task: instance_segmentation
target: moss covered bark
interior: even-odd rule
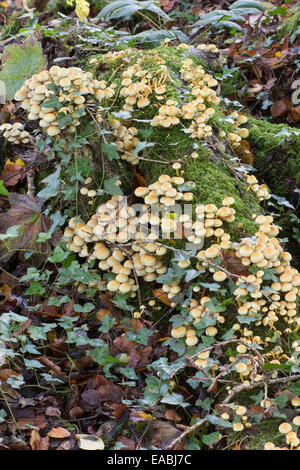
[[[286,197],[290,199],[295,203],[297,200],[297,196],[294,190],[300,186],[300,132],[296,129],[283,124],[273,124],[266,121],[263,121],[250,117],[249,140],[251,146],[254,150],[256,158],[254,164],[261,176],[266,182],[274,194]]]

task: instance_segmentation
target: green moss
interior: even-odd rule
[[[266,178],[266,182],[273,193],[282,196],[288,197],[293,189],[300,186],[300,132],[293,128],[282,124],[273,124],[266,121],[263,121],[250,117],[248,122],[251,126],[249,129],[249,141],[254,150],[256,158],[254,164],[257,169],[262,172],[262,177]]]
[[[278,428],[282,421],[282,419],[277,419],[275,418],[266,420],[256,425],[255,424],[251,430],[247,429],[242,432],[234,433],[229,431],[227,440],[229,444],[235,442],[238,436],[240,442],[243,442],[242,446],[243,450],[264,450],[264,446],[266,442],[271,442],[275,444],[275,446],[283,447],[285,444],[285,440],[283,435],[279,433]]]

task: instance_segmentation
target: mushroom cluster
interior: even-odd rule
[[[181,116],[181,110],[177,106],[179,102],[172,100],[167,100],[166,104],[160,106],[158,115],[155,115],[150,124],[152,127],[158,126],[167,128],[176,125],[180,123],[178,116]]]
[[[271,198],[271,194],[269,192],[268,187],[264,184],[259,185],[258,182],[257,178],[253,175],[248,175],[246,179],[248,184],[249,184],[248,189],[248,190],[252,190],[259,201],[267,200]]]
[[[183,177],[177,176],[171,177],[166,174],[162,174],[158,179],[158,180],[151,184],[147,187],[138,187],[135,191],[135,195],[144,199],[145,204],[153,205],[154,204],[160,204],[169,208],[175,205],[177,201],[182,201],[189,202],[193,200],[193,194],[190,192],[186,192],[180,191],[180,187],[184,185],[185,181]]]
[[[62,68],[58,66],[52,66],[49,70],[45,70],[27,79],[21,89],[16,92],[15,97],[15,101],[21,101],[21,107],[27,111],[29,120],[39,120],[40,127],[46,131],[49,136],[57,136],[64,128],[70,132],[74,132],[76,126],[80,125],[80,117],[86,114],[85,105],[89,102],[92,97],[101,102],[105,98],[110,98],[115,94],[113,84],[109,88],[105,81],[94,80],[90,72],[85,72],[78,67]]]
[[[223,205],[219,210],[215,205],[211,204],[196,207],[196,215],[201,225],[200,229],[205,231],[205,237],[215,236],[217,240],[205,249],[197,253],[198,263],[196,269],[210,273],[213,281],[222,285],[228,279],[236,284],[232,294],[237,307],[237,317],[232,326],[233,338],[241,338],[246,343],[267,346],[266,351],[261,356],[273,364],[279,364],[282,359],[297,363],[297,357],[300,350],[299,341],[294,341],[291,348],[293,352],[287,355],[279,345],[273,346],[267,331],[274,331],[280,336],[296,331],[300,328],[300,319],[297,315],[297,299],[300,294],[300,273],[294,268],[290,266],[291,256],[288,252],[284,251],[277,237],[279,231],[271,216],[253,215],[255,223],[260,227],[252,238],[244,239],[239,243],[230,242],[230,236],[220,227],[225,219],[230,222],[234,214],[223,210],[230,209],[234,202],[233,198],[229,196],[222,201]],[[172,329],[171,336],[176,339],[185,338],[186,346],[195,346],[198,342],[198,336],[204,332],[197,333],[201,320],[209,319],[210,324],[205,330],[205,335],[209,337],[217,336],[220,328],[222,328],[226,317],[215,309],[211,297],[202,294],[199,300],[193,297],[181,307],[188,307],[188,315],[185,322],[180,326]],[[230,356],[229,360],[234,363],[233,370],[239,374],[243,383],[251,380],[258,381],[263,378],[254,367],[252,361],[247,358],[237,362],[235,356]],[[217,359],[210,357],[210,353],[206,351],[197,355],[196,364],[207,371],[217,370],[220,366]],[[226,252],[241,263],[242,271],[248,271],[248,275],[237,273],[225,264]],[[164,284],[163,289],[171,299],[180,289],[180,285],[173,283],[173,286]],[[246,344],[239,344],[236,349],[238,354],[245,354],[247,350]],[[261,336],[255,334],[254,329],[261,325],[266,328]],[[194,293],[201,292],[201,288],[196,284],[193,288]],[[220,221],[214,229],[214,220]],[[190,259],[187,264],[181,267],[186,267],[190,265]],[[252,323],[253,327],[249,327],[248,323]],[[175,291],[172,295],[172,286]]]
[[[25,129],[24,131],[24,126],[21,122],[16,122],[12,124],[8,123],[5,123],[0,126],[0,133],[3,133],[3,135],[8,141],[9,142],[13,144],[25,144],[29,142],[29,135],[30,135]]]
[[[173,328],[170,335],[174,338],[179,338],[186,337],[186,342],[187,346],[194,346],[199,342],[195,329],[195,325],[203,319],[208,313],[212,312],[205,305],[212,300],[209,296],[204,296],[199,300],[192,298],[189,303],[188,307],[189,311],[189,316],[193,318],[193,323],[186,322],[186,324],[177,328]],[[209,351],[206,353],[199,353],[195,362],[202,367],[207,367],[207,360],[209,357]],[[216,335],[218,331],[215,326],[208,326],[205,331],[206,336],[212,337]],[[225,320],[224,317],[217,312],[213,312],[211,317],[214,318],[216,323],[222,324]],[[209,365],[216,369],[216,364],[214,361]],[[164,291],[166,286],[163,286]]]
[[[150,282],[166,272],[167,268],[162,261],[162,257],[167,250],[154,242],[158,235],[154,237],[140,230],[140,218],[134,209],[127,204],[126,199],[121,196],[113,196],[110,200],[98,207],[96,212],[86,224],[76,221],[75,217],[69,221],[69,225],[63,233],[69,250],[78,253],[79,257],[87,258],[87,262],[98,261],[98,269],[116,275],[106,285],[107,290],[124,294],[129,292],[133,297],[138,289],[135,276],[142,277],[145,281]]]
[[[271,441],[266,442],[264,446],[264,450],[300,450],[300,440],[298,436],[299,429],[300,425],[300,416],[296,415],[293,419],[292,423],[288,422],[284,422],[279,425],[278,430],[280,434],[284,435],[287,447],[281,447],[277,446]],[[300,400],[297,396],[295,400]],[[293,404],[293,400],[292,403]]]
[[[137,128],[133,127],[134,126],[127,127],[121,124],[120,120],[114,119],[109,123],[112,129],[112,133],[116,140],[117,149],[121,154],[121,159],[123,159],[134,165],[138,164],[139,161],[137,157],[134,153],[135,149],[139,142],[139,140],[136,136],[138,132]]]
[[[152,92],[152,87],[148,84],[150,79],[152,78],[152,74],[146,70],[142,70],[138,64],[128,67],[126,71],[124,71],[122,75],[123,79],[121,83],[123,86],[120,91],[121,96],[125,97],[125,104],[122,108],[127,111],[131,111],[134,109],[134,105],[140,109],[147,107],[150,103],[148,97]],[[134,83],[134,79],[136,80]]]

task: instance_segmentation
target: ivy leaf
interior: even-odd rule
[[[286,392],[281,393],[281,394],[274,398],[274,400],[280,408],[284,408],[287,403],[289,400],[289,394]]]
[[[102,151],[103,152],[107,154],[109,160],[111,161],[115,159],[119,159],[120,157],[118,153],[116,145],[103,143],[101,147]]]
[[[215,283],[198,283],[202,286],[209,289],[209,290],[213,291],[217,291],[221,286],[219,284]]]
[[[177,393],[173,393],[173,394],[167,396],[161,399],[161,403],[171,404],[172,405],[176,405],[180,406],[184,408],[190,405],[189,404],[189,403],[184,402],[183,396]]]
[[[221,437],[221,434],[218,432],[214,432],[203,436],[202,439],[204,444],[209,445],[211,445],[219,441]]]
[[[232,428],[232,427],[231,423],[229,423],[221,418],[218,417],[214,415],[206,415],[206,417],[205,418],[211,423],[218,426],[228,428]]]
[[[115,322],[115,319],[110,317],[109,315],[105,315],[105,316],[102,323],[101,327],[99,329],[100,332],[106,333],[111,329]]]
[[[46,61],[39,43],[31,39],[30,39],[19,45],[15,44],[6,46],[3,51],[2,60],[3,67],[0,73],[0,79],[4,82],[6,89],[6,99],[11,100],[14,98],[15,94],[23,85],[26,79],[39,72],[45,67]]]
[[[43,183],[47,183],[47,186],[38,193],[37,196],[46,200],[56,195],[60,186],[60,180],[59,176],[60,176],[61,169],[60,165],[58,165],[56,171],[48,176],[42,180]]]
[[[149,336],[150,336],[154,333],[150,330],[145,328],[141,328],[138,332],[139,333],[130,332],[130,331],[126,333],[126,339],[135,341],[136,342],[145,346],[147,346]]]
[[[118,179],[117,177],[113,177],[104,181],[104,189],[107,194],[112,195],[123,195],[123,193],[121,189],[118,185],[115,184]]]

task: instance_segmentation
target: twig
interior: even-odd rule
[[[187,429],[179,436],[170,443],[165,449],[166,450],[170,450],[176,446],[181,442],[183,438],[189,434],[194,431],[207,422],[207,419],[205,418],[199,421],[198,421]]]

